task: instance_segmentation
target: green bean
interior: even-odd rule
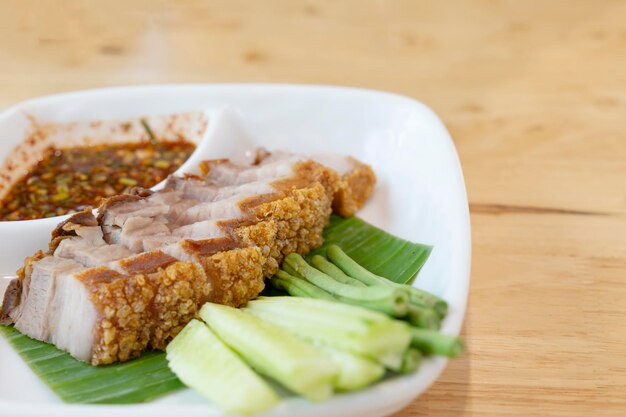
[[[287,265],[309,282],[321,288],[340,300],[346,302],[359,305],[360,302],[364,307],[378,310],[394,317],[403,317],[407,314],[408,304],[408,295],[403,291],[389,287],[360,287],[344,284],[336,280],[311,266],[298,254],[293,253],[288,255],[285,259],[284,265]]]
[[[412,373],[416,371],[419,367],[421,363],[422,354],[418,349],[414,348],[408,348],[403,355],[402,364],[400,370],[401,373]]]
[[[457,356],[464,351],[464,345],[462,340],[460,337],[442,334],[434,330],[416,328],[411,328],[412,335],[411,346],[415,347],[425,354],[434,354],[446,356],[452,358]]]
[[[347,275],[339,268],[325,258],[319,255],[312,256],[311,262],[314,267],[338,281],[347,284],[362,287],[366,286],[364,283]]]

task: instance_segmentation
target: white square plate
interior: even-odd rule
[[[113,88],[57,95],[28,101],[17,106],[43,122],[62,122],[134,117],[147,115],[206,110],[213,112],[226,107],[236,115],[237,128],[253,145],[273,149],[285,149],[301,153],[328,152],[352,155],[372,165],[379,179],[374,195],[358,216],[402,238],[433,245],[434,249],[414,285],[445,298],[451,306],[441,331],[458,335],[463,320],[469,285],[471,242],[468,206],[461,167],[449,134],[436,115],[424,105],[406,97],[366,90],[317,86],[243,84],[239,85],[174,85]],[[222,416],[220,412],[189,389],[146,404],[117,406],[64,404],[37,378],[4,340],[0,337],[0,416],[94,417],[99,416],[167,417]],[[388,379],[364,391],[336,396],[323,404],[312,404],[300,398],[288,398],[266,416],[383,416],[403,408],[434,382],[447,363],[445,358],[426,359],[416,374]],[[231,148],[234,139],[229,129],[223,129],[215,139],[226,146],[218,153]],[[19,246],[19,235],[10,244]]]

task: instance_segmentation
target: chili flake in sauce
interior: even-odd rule
[[[61,149],[49,148],[42,159],[25,177],[16,183],[0,203],[0,221],[25,220],[63,215],[98,205],[101,199],[122,193],[135,186],[148,188],[160,182],[177,169],[194,152],[195,144],[181,140],[173,142],[148,142],[90,146]]]

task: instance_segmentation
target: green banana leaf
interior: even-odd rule
[[[412,283],[417,274],[428,258],[432,250],[432,246],[413,243],[397,237],[371,225],[356,217],[352,217],[345,219],[336,215],[332,215],[328,226],[324,232],[324,245],[310,253],[307,258],[317,254],[325,255],[326,247],[331,244],[335,244],[341,247],[343,251],[365,268],[378,275],[398,283]]]
[[[184,387],[182,383],[169,369],[163,352],[146,352],[140,358],[124,363],[97,367],[81,362],[50,344],[40,342],[25,336],[11,326],[0,326],[0,332],[36,374],[64,401],[70,403],[107,403],[124,404],[144,402]]]
[[[125,363],[96,367],[77,361],[68,354],[59,350],[52,345],[31,339],[23,335],[12,327],[0,326],[0,332],[34,372],[65,402],[76,403],[124,404],[145,402],[185,387],[169,369],[164,352],[146,352],[139,358]],[[339,245],[346,253],[366,268],[379,275],[399,283],[404,283],[412,281],[428,257],[432,248],[428,246],[412,243],[389,234],[355,217],[346,219],[333,215],[329,225],[324,232],[325,244],[311,254],[324,254],[326,246],[332,243]]]

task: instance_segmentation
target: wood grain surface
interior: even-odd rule
[[[350,85],[391,91],[421,99],[439,114],[452,133],[463,165],[471,206],[473,237],[473,262],[471,295],[463,333],[468,343],[468,354],[451,362],[439,380],[399,416],[626,416],[626,1],[381,1],[124,1],[120,2],[0,1],[0,108],[37,95],[103,86],[171,82],[288,82]]]

